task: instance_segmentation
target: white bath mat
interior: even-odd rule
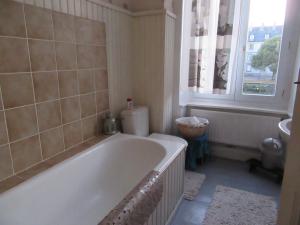
[[[194,200],[198,194],[201,187],[205,179],[205,175],[203,174],[198,173],[189,171],[185,171],[184,188],[184,198],[187,200]]]
[[[208,209],[203,222],[203,225],[268,225],[276,225],[277,212],[276,205],[272,197],[261,195],[240,190],[223,186],[217,186],[216,191],[214,194],[211,204]]]

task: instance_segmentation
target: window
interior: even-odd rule
[[[203,98],[226,99],[230,99],[237,102],[248,101],[258,101],[270,103],[272,99],[279,99],[280,95],[278,91],[283,89],[278,88],[282,79],[278,78],[278,70],[280,63],[281,45],[285,20],[285,10],[287,0],[193,0],[191,37],[190,53],[188,75],[188,92],[194,96]],[[272,5],[272,10],[265,10],[271,7]]]
[[[249,9],[248,27],[247,31],[248,33],[253,32],[257,33],[257,36],[263,38],[258,38],[254,41],[260,46],[254,50],[250,48],[254,54],[250,62],[247,58],[244,63],[246,69],[244,71],[242,75],[243,76],[242,93],[244,95],[259,95],[274,96],[276,91],[277,75],[280,49],[283,27],[284,23],[285,7],[279,7],[285,5],[286,0],[250,0]],[[248,66],[249,62],[256,71],[255,73],[249,73]],[[265,10],[265,6],[272,4],[272,11]],[[270,39],[270,30],[275,35]],[[248,44],[251,40],[251,35],[245,44]],[[245,55],[249,54],[246,50]],[[273,26],[275,22],[277,25]]]
[[[265,39],[269,39],[270,37],[270,35],[269,34],[265,34]],[[283,27],[283,24],[282,25]]]
[[[251,72],[251,65],[247,65],[246,73],[247,72]]]
[[[252,44],[249,44],[249,50],[254,50],[254,44],[250,43]]]

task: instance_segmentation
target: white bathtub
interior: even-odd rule
[[[9,190],[0,195],[0,225],[96,225],[138,184],[140,180],[152,170],[165,171],[172,162],[182,151],[186,147],[186,143],[181,139],[163,135],[153,135],[148,138],[141,138],[129,135],[117,134],[91,147],[85,151],[76,155]],[[166,221],[166,217],[161,221]]]

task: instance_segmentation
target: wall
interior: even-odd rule
[[[136,104],[147,105],[150,110],[150,130],[154,131],[158,131],[162,130],[163,112],[163,78],[164,68],[163,68],[164,54],[164,45],[163,41],[164,39],[163,32],[164,26],[163,22],[164,16],[160,14],[149,15],[136,17],[134,23],[134,41],[135,45],[134,58],[133,86],[133,94]]]
[[[134,52],[133,90],[133,95],[136,103],[142,105],[147,105],[150,110],[150,132],[170,132],[171,130],[173,99],[173,79],[174,75],[173,66],[174,45],[175,19],[173,15],[169,15],[165,12],[151,12],[151,13],[139,16],[136,17],[134,21],[134,41],[135,45]]]
[[[173,105],[175,100],[173,94],[174,82],[174,78],[176,74],[174,70],[175,68],[174,62],[175,58],[175,35],[174,37],[176,26],[176,18],[166,15],[165,18],[165,38],[164,42],[165,44],[164,69],[164,99],[163,106],[164,108],[163,113],[164,111],[163,127],[162,131],[167,133],[171,133],[173,124]]]
[[[0,64],[1,108],[0,115],[1,126],[0,141],[1,148],[0,167],[0,180],[24,170],[36,164],[85,141],[97,135],[102,117],[109,107],[108,90],[108,83],[106,51],[106,35],[104,23],[68,15],[29,5],[6,0],[1,0],[0,5],[0,49],[1,55]]]
[[[152,1],[146,0],[91,0],[97,3],[103,2],[117,6],[131,11],[132,12],[136,12],[154,10],[158,10],[165,9],[171,12],[173,12],[173,0],[150,0]]]
[[[172,92],[173,68],[172,59],[174,44],[174,35],[172,35],[175,19],[174,15],[161,10],[133,13],[123,8],[106,3],[101,0],[15,0],[15,2],[25,3],[26,7],[32,5],[51,10],[53,14],[56,12],[60,12],[89,19],[95,21],[100,21],[105,23],[106,31],[107,65],[109,100],[109,109],[117,116],[122,109],[126,107],[126,97],[131,96],[137,99],[137,103],[149,105],[151,112],[151,124],[152,130],[161,132],[170,130],[171,112],[173,101],[170,93]],[[30,152],[20,151],[20,156],[17,160],[29,160],[31,163],[27,163],[14,171],[12,168],[12,159],[10,150],[6,144],[1,144],[0,176],[0,180],[34,164],[46,157],[50,157],[58,153],[56,152],[46,156],[41,155],[37,156]],[[49,137],[63,135],[63,122],[56,126],[60,133],[51,127],[52,136],[49,129]],[[5,129],[6,125],[3,119],[4,114],[2,104],[2,100],[0,97],[0,110],[3,115],[0,119],[1,134]],[[146,91],[136,91],[139,87],[139,81],[144,82],[142,87],[147,87]],[[137,59],[133,54],[141,50],[142,57]],[[146,67],[138,67],[142,60],[147,63]],[[64,100],[60,98],[56,105],[61,109],[60,102]],[[0,10],[6,10],[6,7],[0,7]],[[147,28],[151,27],[153,28],[151,33]],[[145,37],[144,29],[149,36]],[[63,150],[69,147],[64,144]],[[152,63],[148,63],[149,59],[153,59]],[[7,137],[1,138],[6,140],[3,143],[7,142]],[[7,0],[0,3],[9,1],[13,2],[13,0]],[[41,135],[36,135],[39,140]],[[40,103],[34,102],[34,106]],[[12,12],[8,15],[14,15]],[[138,29],[139,33],[134,31]],[[97,92],[91,92],[92,95]],[[37,134],[41,131],[37,130]],[[83,135],[79,138],[83,139]],[[146,24],[147,30],[144,26]]]
[[[17,0],[17,1],[35,5],[41,7],[69,14],[104,22],[106,26],[107,44],[107,54],[109,82],[110,110],[116,115],[118,115],[119,111],[125,107],[126,107],[126,99],[128,96],[132,96],[132,84],[131,80],[132,68],[131,64],[132,34],[132,17],[130,11],[116,7],[110,4],[106,4],[101,0],[22,0]]]
[[[294,72],[293,81],[296,81],[300,79],[299,75],[300,67],[300,39],[299,37],[298,47],[298,51],[297,56],[295,62]],[[293,85],[291,88],[291,99],[290,97],[288,112],[291,117],[293,114],[295,101],[296,95],[297,85]]]

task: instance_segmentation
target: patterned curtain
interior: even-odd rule
[[[211,0],[193,0],[192,11],[192,23],[190,56],[189,75],[189,79],[188,86],[194,89],[203,88],[206,84],[207,76],[204,75],[209,71],[208,65],[209,66],[208,60],[209,54],[206,53],[209,51],[215,51],[214,57],[214,68],[211,68],[213,79],[213,93],[225,93],[227,88],[228,72],[232,34],[234,10],[234,6],[235,0],[220,0],[219,5],[217,29],[216,37],[212,40],[216,40],[216,45],[213,45],[215,49],[207,49],[210,48],[208,37],[209,29],[212,29],[209,20],[211,17],[210,13],[212,13],[211,8]]]

